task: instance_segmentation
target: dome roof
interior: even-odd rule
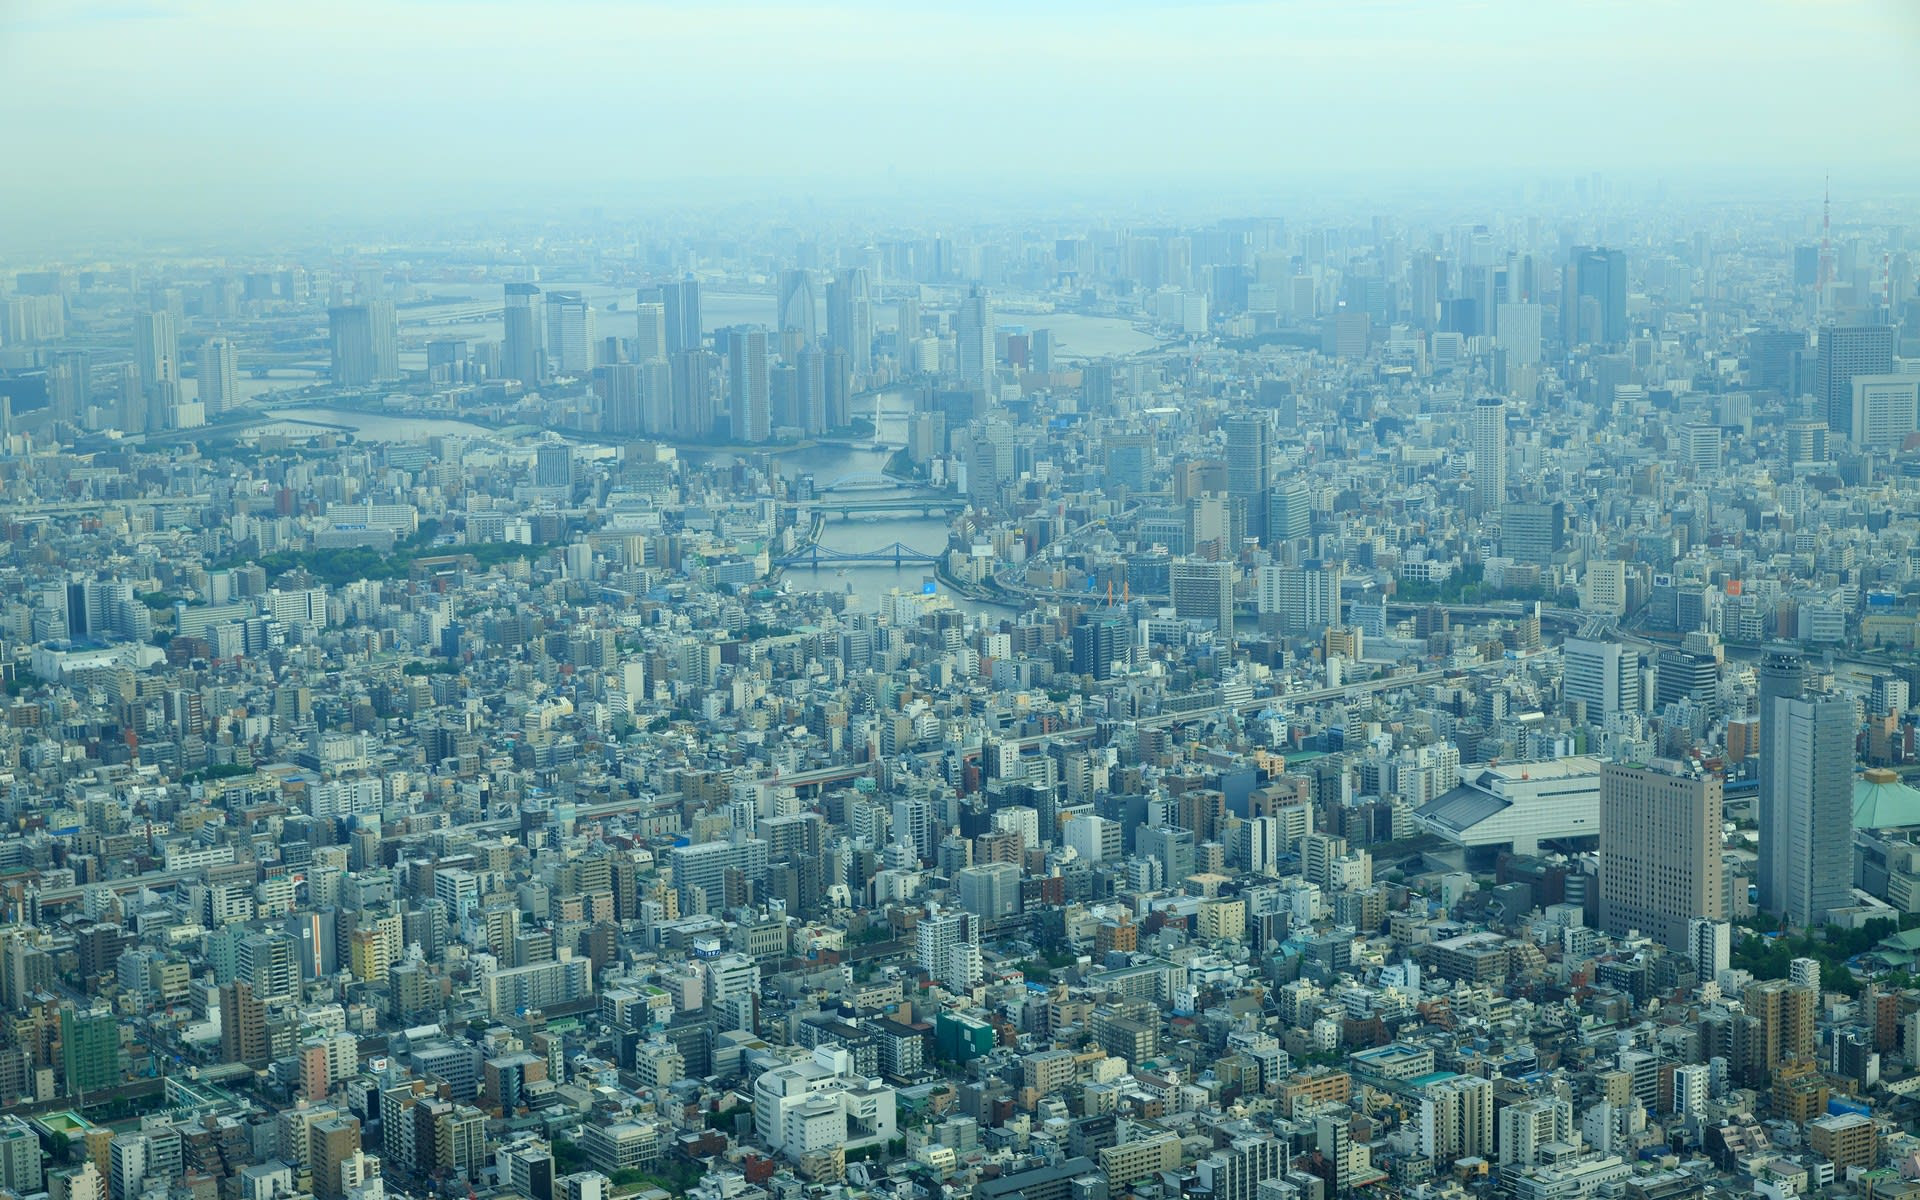
[[[1852,801],[1853,827],[1857,829],[1888,829],[1920,826],[1920,791],[1902,783],[1894,771],[1876,768],[1866,770],[1855,782]]]

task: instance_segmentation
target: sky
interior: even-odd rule
[[[0,0],[1,218],[13,235],[91,228],[141,235],[572,202],[652,204],[955,192],[992,201],[1307,185],[1331,174],[1413,181],[1439,176],[1825,174],[1904,182],[1920,174],[1920,142],[1909,122],[1920,106],[1920,4],[1904,0],[1547,0],[1160,2],[1145,0],[842,0],[838,3],[606,0],[265,0]]]

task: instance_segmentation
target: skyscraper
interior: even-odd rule
[[[729,394],[730,437],[737,442],[760,443],[770,439],[770,382],[768,370],[767,335],[763,328],[732,329],[728,334]]]
[[[1125,653],[1127,644],[1125,626],[1118,620],[1095,618],[1081,621],[1072,631],[1072,669],[1075,674],[1089,675],[1098,681],[1110,678],[1114,661]]]
[[[700,349],[704,342],[699,283],[694,280],[688,279],[660,285],[659,294],[666,321],[666,343],[669,356],[684,350]]]
[[[594,368],[595,319],[593,311],[582,293],[575,291],[554,291],[546,295],[547,342],[550,368],[555,374],[583,376]]]
[[[1757,699],[1762,753],[1758,772],[1757,815],[1760,837],[1757,867],[1758,900],[1761,911],[1779,912],[1784,904],[1786,864],[1782,852],[1787,844],[1787,809],[1782,798],[1782,776],[1777,774],[1770,749],[1783,736],[1774,704],[1781,700],[1800,696],[1806,679],[1804,659],[1791,649],[1769,651],[1762,659],[1757,678]]]
[[[634,352],[634,361],[643,363],[668,357],[666,334],[666,318],[664,305],[656,300],[642,299],[636,306],[636,338]],[[643,298],[648,293],[642,291]]]
[[[1271,483],[1272,433],[1266,415],[1257,413],[1242,413],[1228,418],[1226,425],[1227,492],[1241,523],[1244,535],[1266,542],[1268,517],[1267,493]]]
[[[1474,409],[1473,440],[1474,465],[1473,470],[1474,503],[1477,511],[1483,514],[1495,512],[1505,502],[1507,485],[1506,444],[1506,411],[1504,399],[1489,396],[1480,398]]]
[[[871,368],[872,319],[870,282],[865,267],[853,267],[841,271],[828,287],[828,335],[831,346],[847,355],[854,374],[865,375]]]
[[[817,307],[812,272],[802,269],[782,270],[779,279],[778,325],[781,355],[790,360],[801,350],[812,345],[817,337]]]
[[[397,314],[392,300],[377,299],[366,302],[372,351],[374,379],[386,380],[399,378]]]
[[[538,382],[540,375],[540,351],[538,327],[533,310],[534,298],[541,293],[537,286],[525,283],[507,283],[505,287],[505,327],[501,364],[503,377],[531,385]]]
[[[198,358],[198,380],[199,398],[208,417],[216,416],[236,406],[239,401],[237,381],[237,357],[232,342],[224,337],[213,337],[203,344]]]
[[[1821,392],[1825,416],[1831,431],[1851,440],[1858,440],[1853,426],[1855,376],[1881,376],[1893,373],[1894,331],[1891,326],[1848,326],[1824,329],[1820,333],[1819,355]]]
[[[1720,776],[1690,773],[1676,763],[1637,764],[1609,763],[1602,771],[1600,795],[1600,923],[1605,932],[1620,937],[1634,930],[1655,937],[1677,952],[1691,952],[1690,921],[1700,917],[1716,922],[1725,916],[1722,877],[1722,780]]]
[[[1853,440],[1857,445],[1895,451],[1901,448],[1906,437],[1920,428],[1920,377],[1896,375],[1876,375],[1860,374],[1851,378],[1852,396],[1849,426]]]
[[[342,305],[329,308],[329,337],[331,376],[333,383],[344,386],[367,386],[376,379],[376,367],[372,313],[367,305]]]
[[[1775,700],[1775,737],[1761,746],[1775,777],[1775,804],[1784,809],[1785,843],[1774,862],[1783,868],[1778,910],[1794,926],[1807,927],[1824,923],[1829,911],[1851,904],[1851,805],[1855,731],[1853,701],[1837,693]]]
[[[1583,344],[1617,345],[1626,342],[1628,334],[1626,303],[1627,285],[1625,255],[1622,251],[1591,247],[1577,247],[1572,252],[1565,273],[1561,298],[1562,339],[1568,347]]]
[[[178,382],[178,333],[174,315],[165,309],[136,314],[134,319],[135,357],[143,389],[151,389],[160,384]]]
[[[962,386],[973,388],[990,388],[993,380],[995,357],[994,318],[990,298],[982,288],[975,284],[961,303],[955,320],[957,373]]]

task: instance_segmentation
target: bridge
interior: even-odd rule
[[[884,516],[906,513],[917,513],[923,517],[958,514],[968,509],[969,503],[965,498],[930,493],[922,495],[904,495],[863,499],[822,496],[815,499],[789,501],[788,505],[796,513],[837,513],[845,520],[858,516]]]
[[[898,566],[913,564],[936,565],[942,560],[939,554],[920,551],[897,541],[881,550],[858,552],[840,550],[814,543],[801,551],[774,559],[773,564],[779,566],[828,566],[848,564],[877,563]]]
[[[840,476],[815,488],[816,495],[825,495],[838,492],[855,491],[892,490],[933,495],[945,495],[943,491],[907,477],[893,475],[883,472],[856,472]]]

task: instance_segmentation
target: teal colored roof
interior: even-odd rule
[[[1852,801],[1853,827],[1857,829],[1887,829],[1920,826],[1920,791],[1901,783],[1894,772],[1883,770],[1868,770],[1855,780]]]

